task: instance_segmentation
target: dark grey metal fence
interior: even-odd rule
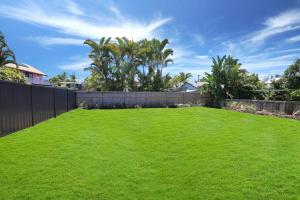
[[[211,103],[211,98],[207,95],[203,95],[198,92],[193,92],[189,93],[185,92],[116,92],[118,91],[112,92],[113,91],[107,92],[97,92],[77,91],[77,105],[83,104],[88,107],[108,108],[121,107],[127,108],[128,107],[133,107],[137,106],[144,107],[162,107],[171,106],[179,104],[186,104],[207,105]]]
[[[0,81],[0,137],[5,135],[27,127],[31,126],[68,111],[76,107],[76,91],[71,90],[56,88],[37,86],[13,83],[4,81]]]

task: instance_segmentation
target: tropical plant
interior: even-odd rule
[[[70,75],[70,79],[68,79],[72,82],[76,82],[76,77],[75,73],[74,73]]]
[[[297,59],[294,64],[290,65],[286,71],[284,73],[284,78],[286,82],[286,88],[291,89],[299,89],[300,87],[300,59]]]
[[[293,91],[290,93],[291,100],[294,101],[300,101],[300,89]]]
[[[2,67],[7,64],[12,63],[16,64],[16,60],[14,52],[9,48],[5,39],[5,38],[1,31],[0,34],[0,67]]]
[[[241,69],[241,65],[238,60],[230,56],[225,56],[221,57],[217,56],[217,58],[213,58],[213,62],[212,69],[211,73],[206,73],[202,80],[205,83],[201,91],[210,94],[214,102],[213,101],[214,106],[219,107],[223,105],[223,100],[227,98],[243,98],[248,99],[259,98],[263,98],[260,93],[256,93],[255,91],[262,89],[263,85],[256,74],[249,74],[246,69]]]
[[[15,69],[8,67],[1,67],[0,70],[0,80],[4,80],[9,81],[20,83],[26,83],[26,81],[27,81],[25,76],[20,72],[16,69]]]
[[[50,78],[49,81],[53,86],[60,86],[61,81],[62,82],[66,82],[70,81],[72,82],[76,81],[76,77],[75,74],[70,75],[70,77],[67,76],[69,75],[65,72],[61,72],[61,73],[57,75]]]
[[[170,42],[166,39],[162,41],[156,39],[150,40],[143,40],[136,42],[123,37],[114,39],[102,37],[98,43],[92,40],[87,40],[83,43],[87,45],[92,49],[89,56],[92,62],[86,70],[89,70],[95,79],[95,74],[98,74],[97,78],[100,79],[96,82],[103,84],[103,85],[96,88],[103,90],[113,90],[134,91],[138,90],[157,91],[163,91],[169,83],[170,79],[169,75],[163,75],[163,69],[169,65],[167,64],[174,61],[170,58],[173,54],[173,50],[165,47]]]
[[[171,81],[172,81],[172,85],[175,87],[179,87],[185,83],[189,81],[188,80],[192,77],[192,74],[191,73],[187,73],[181,72],[177,75],[174,75],[174,76]]]

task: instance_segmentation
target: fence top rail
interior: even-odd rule
[[[79,90],[75,92],[80,93],[154,93],[152,94],[157,93],[169,93],[184,94],[200,94],[199,92],[176,92],[164,91],[160,92],[150,91],[132,91],[128,92],[120,91],[91,91]],[[201,95],[205,96],[205,94],[203,94]]]
[[[18,85],[23,86],[32,87],[47,88],[55,88],[53,89],[64,90],[75,91],[77,90],[67,88],[63,88],[50,86],[36,85],[28,84],[13,82],[12,81],[0,80],[0,85],[1,83],[4,84]]]
[[[300,104],[300,101],[287,101],[271,100],[258,100],[242,99],[225,99],[225,101],[230,101],[245,102],[263,102],[278,103],[291,103]]]

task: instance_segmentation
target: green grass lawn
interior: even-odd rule
[[[0,199],[131,199],[176,199],[180,200],[207,199],[294,199],[300,198],[300,121],[261,116],[207,108],[183,108],[181,109],[144,109],[110,110],[75,110],[32,127],[0,139]]]

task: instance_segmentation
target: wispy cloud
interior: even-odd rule
[[[289,10],[279,14],[279,15],[268,18],[264,23],[264,28],[258,31],[251,34],[249,40],[251,42],[255,43],[259,43],[263,42],[270,37],[275,35],[294,30],[299,29],[300,29],[300,9],[292,9],[294,10]]]
[[[131,19],[123,16],[123,21],[114,16],[105,16],[83,17],[83,13],[73,1],[69,1],[67,12],[62,12],[50,7],[44,8],[31,0],[13,6],[0,5],[0,15],[27,23],[35,24],[53,28],[58,31],[71,36],[76,36],[82,38],[88,38],[95,39],[103,36],[106,37],[120,37],[124,36],[129,38],[136,39],[150,38],[155,37],[155,31],[167,23],[171,21],[171,17],[153,19],[149,22],[140,22],[134,19]],[[121,12],[115,7],[111,7],[110,10],[113,10],[114,15],[120,15]],[[95,18],[98,20],[91,20]]]
[[[286,42],[289,43],[293,43],[300,42],[300,35],[296,36],[295,36],[287,39]]]
[[[76,59],[72,61],[68,64],[63,65],[59,67],[59,68],[63,70],[74,71],[84,71],[84,69],[88,67],[90,64],[91,63],[88,58],[79,58],[81,59]]]
[[[69,12],[76,15],[84,15],[84,12],[74,1],[70,0],[65,0],[66,2],[66,6]]]
[[[33,41],[37,41],[36,42],[42,45],[48,46],[49,45],[71,45],[82,46],[84,41],[83,39],[68,38],[52,37],[43,36],[41,37],[31,37],[27,38]]]

